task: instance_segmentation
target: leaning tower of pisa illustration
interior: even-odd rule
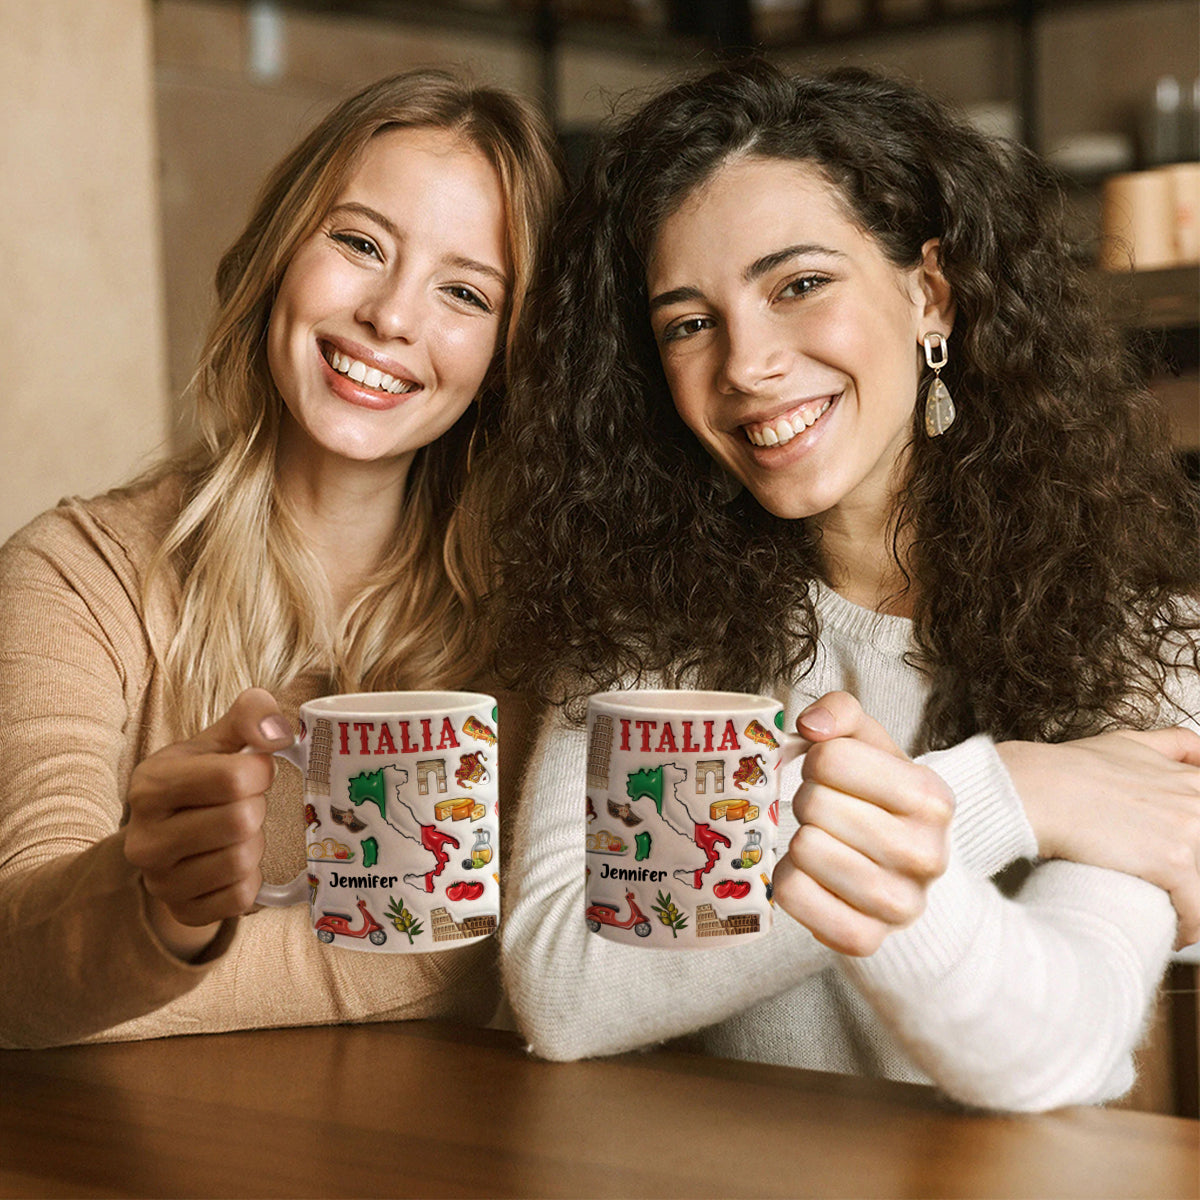
[[[610,759],[612,746],[613,728],[612,717],[601,714],[595,717],[589,741],[587,759],[587,785],[591,787],[607,789],[608,785]]]
[[[311,748],[309,756],[305,787],[306,793],[326,796],[330,795],[330,773],[332,746],[332,729],[330,720],[317,719],[314,724]]]

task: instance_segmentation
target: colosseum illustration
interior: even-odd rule
[[[431,931],[434,942],[441,942],[470,939],[493,933],[497,927],[497,917],[493,914],[484,914],[476,916],[469,916],[461,922],[456,922],[445,907],[439,907],[432,910],[430,914]]]
[[[758,913],[735,914],[724,920],[718,917],[711,903],[703,903],[696,908],[696,937],[732,936],[760,932],[760,917]]]

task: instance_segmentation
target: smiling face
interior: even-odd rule
[[[427,128],[391,128],[372,138],[330,211],[289,262],[272,308],[268,331],[268,362],[287,412],[281,437],[291,456],[309,462],[393,463],[405,472],[416,451],[452,427],[476,395],[495,352],[508,297],[509,272],[503,191],[496,171],[476,147],[446,130]]]
[[[910,438],[919,371],[918,349],[922,335],[932,329],[948,334],[951,311],[936,264],[936,243],[927,243],[923,263],[910,270],[896,268],[877,241],[854,223],[837,191],[815,165],[803,161],[741,157],[724,164],[661,224],[646,270],[652,323],[666,377],[679,415],[715,459],[750,490],[762,506],[780,517],[801,518],[858,508],[877,522],[890,510],[897,465]]]

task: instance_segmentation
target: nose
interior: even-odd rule
[[[416,340],[424,323],[426,302],[423,291],[418,282],[399,276],[385,276],[374,281],[364,294],[356,311],[358,321],[373,330],[377,337],[384,341],[401,341],[410,343]]]
[[[778,331],[773,329],[769,320],[756,313],[728,317],[724,325],[725,351],[718,381],[718,389],[724,393],[757,393],[786,373],[787,352]]]

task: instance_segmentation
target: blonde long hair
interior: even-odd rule
[[[547,124],[530,104],[500,89],[472,86],[443,71],[422,69],[383,79],[339,105],[281,162],[267,180],[244,232],[222,258],[216,276],[217,310],[192,386],[200,440],[185,462],[186,493],[180,510],[147,575],[146,596],[177,592],[178,624],[172,633],[151,633],[181,731],[187,736],[212,722],[247,685],[279,690],[304,673],[318,672],[331,690],[463,685],[487,659],[478,604],[488,587],[481,470],[469,470],[474,442],[485,444],[499,417],[507,358],[563,185],[558,155]],[[343,615],[336,613],[325,577],[276,487],[276,455],[283,405],[267,365],[266,331],[274,296],[289,261],[336,201],[367,143],[380,131],[396,127],[430,127],[458,133],[485,154],[499,175],[506,204],[507,249],[514,276],[501,344],[473,407],[439,440],[417,452],[392,550]]]

